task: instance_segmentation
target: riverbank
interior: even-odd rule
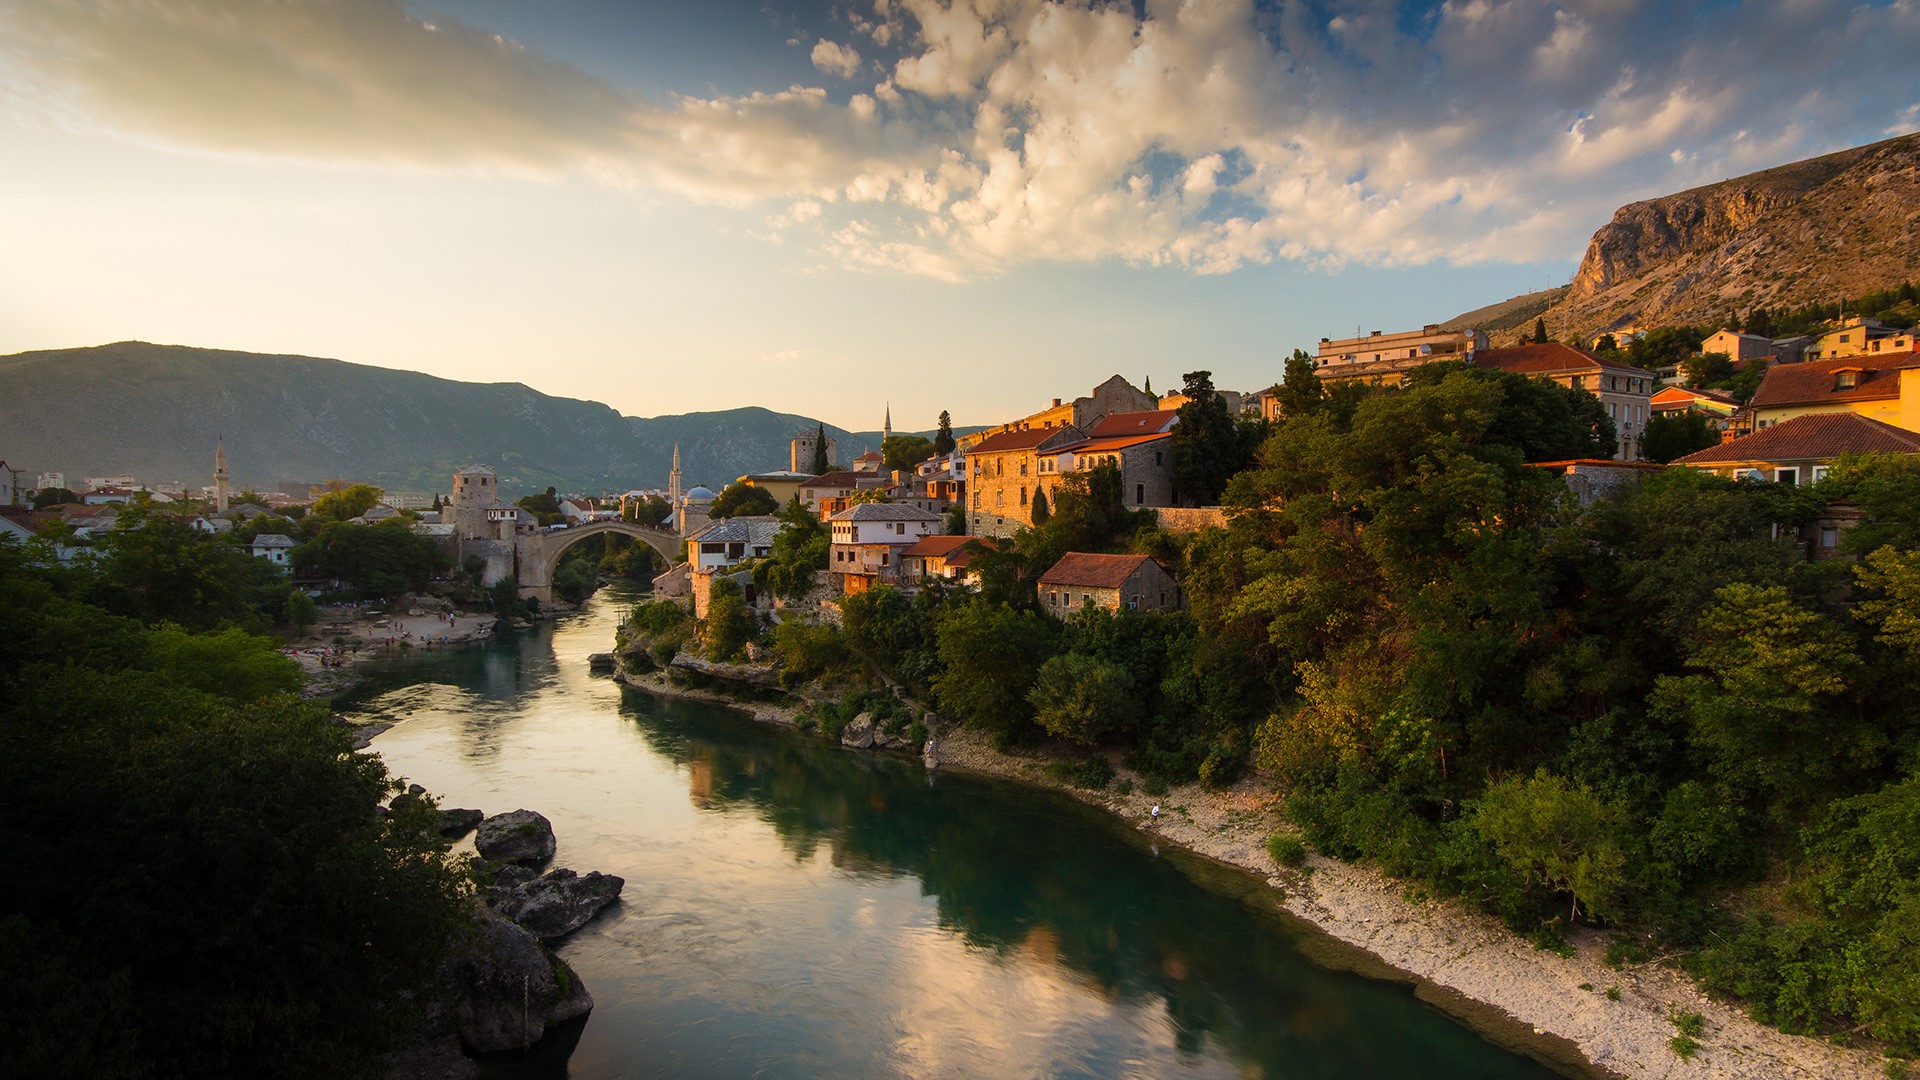
[[[1581,930],[1569,935],[1570,957],[1538,950],[1487,915],[1452,902],[1421,899],[1373,869],[1312,855],[1300,870],[1278,866],[1266,849],[1267,838],[1281,825],[1279,798],[1254,778],[1221,792],[1187,784],[1154,797],[1143,793],[1141,778],[1117,768],[1133,789],[1126,795],[1072,788],[1046,773],[1047,758],[999,754],[980,731],[946,725],[934,735],[939,767],[1053,788],[1105,809],[1150,837],[1263,880],[1271,892],[1251,901],[1271,905],[1378,963],[1336,947],[1317,951],[1325,963],[1412,982],[1420,996],[1498,1041],[1558,1066],[1637,1080],[1676,1077],[1746,1080],[1777,1078],[1867,1080],[1887,1075],[1882,1057],[1817,1039],[1789,1035],[1755,1022],[1737,1008],[1708,998],[1681,971],[1656,961],[1617,969],[1605,964],[1605,936]],[[616,675],[617,680],[642,691],[730,705],[763,722],[793,726],[800,709],[790,702],[743,701],[719,691],[680,685],[660,672]],[[1706,1022],[1695,1056],[1682,1060],[1671,1046],[1677,1032],[1670,1016],[1697,1012]]]

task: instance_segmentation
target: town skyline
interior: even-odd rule
[[[1184,370],[1211,369],[1219,385],[1254,391],[1276,380],[1290,350],[1365,329],[1405,330],[1569,279],[1588,235],[1621,204],[1896,135],[1920,126],[1920,93],[1887,73],[1920,42],[1920,14],[1903,4],[1649,7],[1615,4],[1335,5],[1317,13],[1249,4],[1151,3],[1134,12],[1038,2],[718,5],[558,3],[532,10],[491,0],[241,6],[181,1],[128,8],[99,3],[23,6],[0,15],[16,50],[0,67],[0,151],[19,165],[1,178],[0,353],[134,340],[323,357],[605,402],[627,416],[661,416],[755,403],[865,431],[890,398],[897,414],[983,423],[1027,409],[1035,384],[1089,385],[1115,372],[1168,389]],[[873,374],[896,364],[952,375],[891,385]]]

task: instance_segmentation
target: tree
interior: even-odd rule
[[[381,488],[366,484],[354,484],[335,491],[329,491],[318,497],[308,511],[309,516],[324,520],[344,521],[359,517],[378,503],[385,493]]]
[[[1543,317],[1538,317],[1536,323],[1531,341],[1537,344],[1545,344],[1551,342]]]
[[[550,485],[545,492],[524,496],[517,501],[515,505],[532,513],[540,525],[552,525],[561,523],[564,519],[556,489]]]
[[[1052,650],[1059,632],[1048,619],[1030,610],[1019,610],[976,597],[942,609],[936,623],[936,638],[941,667],[931,686],[942,710],[966,722],[1005,735],[1025,728],[1032,714],[1028,696],[1038,670]]]
[[[1295,349],[1285,364],[1284,381],[1278,389],[1281,417],[1288,418],[1309,414],[1323,405],[1323,386],[1315,371],[1314,358],[1303,350]]]
[[[1108,733],[1129,727],[1139,705],[1132,676],[1120,664],[1070,651],[1050,658],[1039,669],[1028,698],[1035,711],[1035,722],[1047,733],[1089,746],[1096,745]]]
[[[952,431],[950,416],[948,410],[943,410],[939,413],[936,435],[933,442],[933,450],[936,455],[944,456],[952,453],[956,446],[956,441]]]
[[[1188,372],[1184,377],[1183,393],[1189,400],[1179,408],[1179,419],[1172,432],[1172,468],[1174,485],[1181,500],[1190,505],[1216,505],[1230,478],[1246,465],[1246,455],[1225,401],[1214,389],[1209,371]]]
[[[933,456],[935,452],[935,443],[922,436],[914,435],[897,435],[882,441],[882,453],[886,469],[909,471],[915,466]]]
[[[1730,355],[1724,352],[1713,352],[1698,355],[1685,360],[1679,365],[1687,387],[1694,389],[1723,385],[1735,375]]]
[[[1770,338],[1774,336],[1773,321],[1769,312],[1765,307],[1757,307],[1750,312],[1746,320],[1745,329],[1748,333]]]
[[[809,467],[816,476],[826,474],[831,467],[827,447],[827,441],[823,424],[817,424],[814,439],[812,459]]]
[[[1151,384],[1151,376],[1149,375],[1143,380],[1143,393],[1150,397],[1154,396]]]
[[[317,619],[317,608],[311,596],[302,589],[294,589],[289,594],[285,608],[288,621],[294,628],[296,636],[303,636]]]
[[[644,526],[658,526],[665,522],[672,514],[672,507],[665,499],[655,496],[649,496],[627,502],[623,510],[625,519]]]
[[[1570,917],[1577,919],[1582,906],[1590,915],[1605,918],[1612,914],[1626,882],[1626,856],[1621,839],[1624,816],[1620,808],[1595,796],[1591,790],[1541,769],[1533,777],[1509,779],[1487,789],[1470,819],[1471,827],[1487,840],[1518,874],[1571,897]]]
[[[716,662],[730,662],[740,658],[756,632],[756,617],[740,586],[730,578],[716,575],[712,583],[704,634],[707,656]]]
[[[32,509],[41,510],[49,506],[77,503],[79,499],[73,491],[63,487],[48,487],[40,490],[36,493],[32,501]]]
[[[817,515],[795,496],[780,513],[781,526],[772,543],[769,558],[755,565],[753,573],[756,585],[788,600],[797,600],[812,586],[814,571],[827,569],[831,538]]]
[[[965,502],[961,500],[956,500],[948,507],[943,525],[946,535],[966,535],[968,527],[968,514]]]
[[[1030,510],[1031,524],[1036,528],[1044,525],[1051,516],[1051,510],[1044,489],[1036,489]]]
[[[1717,445],[1721,440],[1721,434],[1704,413],[1688,412],[1654,415],[1648,422],[1642,439],[1641,452],[1645,458],[1656,463],[1665,464],[1691,453]]]
[[[767,489],[743,482],[736,482],[723,489],[710,505],[709,516],[714,519],[774,514],[780,507],[776,499]]]

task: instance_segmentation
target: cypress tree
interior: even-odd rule
[[[830,465],[828,458],[826,438],[823,423],[817,425],[811,468],[814,475],[823,475],[829,471]]]

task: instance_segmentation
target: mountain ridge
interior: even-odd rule
[[[748,472],[785,468],[790,437],[821,423],[818,419],[756,407],[632,418],[601,402],[548,395],[519,382],[478,383],[330,358],[120,341],[100,346],[29,351],[0,357],[8,392],[0,398],[0,457],[29,472],[62,471],[73,484],[85,476],[130,472],[151,483],[179,481],[193,488],[210,481],[215,441],[224,436],[235,482],[267,490],[293,490],[334,477],[370,482],[396,491],[445,492],[454,470],[479,461],[498,469],[505,491],[572,490],[594,491],[666,486],[674,441],[681,442],[684,483],[717,486]],[[863,445],[879,446],[879,434],[824,425],[848,459]]]

